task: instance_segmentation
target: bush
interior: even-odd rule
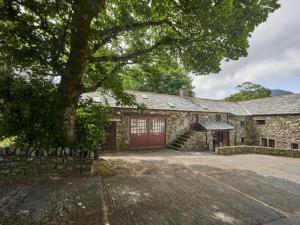
[[[76,135],[77,139],[75,144],[79,147],[99,148],[106,137],[105,128],[109,122],[110,115],[112,114],[112,110],[110,107],[104,106],[100,104],[95,104],[91,101],[81,102],[76,112]]]

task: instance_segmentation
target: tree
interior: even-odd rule
[[[61,122],[67,144],[72,144],[75,140],[75,114],[79,99],[82,93],[101,89],[112,94],[123,104],[132,104],[135,99],[124,91],[122,71],[128,69],[130,64],[150,64],[156,62],[167,62],[172,59],[177,61],[184,66],[185,70],[200,74],[206,74],[219,71],[221,60],[234,60],[247,55],[248,38],[257,25],[265,21],[270,13],[280,7],[276,0],[251,0],[247,1],[219,0],[167,0],[163,1],[129,0],[54,0],[50,1],[34,0],[0,0],[0,63],[8,63],[13,66],[16,77],[26,74],[29,79],[46,79],[59,77],[60,81],[57,88],[57,104],[56,109],[61,115]]]
[[[227,97],[226,100],[235,102],[238,101],[248,100],[269,97],[271,96],[271,90],[264,87],[262,85],[256,84],[250,82],[246,82],[242,84],[241,84],[236,87],[237,88],[239,89],[239,92],[231,95],[232,96]]]
[[[126,70],[126,74],[128,78],[124,80],[125,82],[124,86],[126,89],[133,90],[151,92],[162,93],[174,95],[178,95],[180,88],[185,88],[190,96],[194,95],[193,91],[192,80],[184,69],[174,62],[173,64],[169,64],[163,65],[157,64],[152,66],[134,67],[127,71]]]
[[[259,139],[259,133],[255,125],[255,121],[251,117],[247,117],[245,120],[244,131],[245,129],[245,144],[248,145],[252,146],[254,145],[258,145]]]

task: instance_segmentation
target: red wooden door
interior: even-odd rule
[[[229,146],[230,144],[229,131],[224,131],[223,144],[223,146]]]
[[[148,142],[149,137],[148,132],[148,118],[144,116],[135,116],[130,118],[130,142],[130,148],[144,148],[148,147],[149,143]]]
[[[192,130],[196,130],[198,125],[198,114],[191,114],[190,117],[190,129]]]
[[[165,145],[165,118],[161,117],[149,117],[149,147],[164,147]]]
[[[130,148],[136,149],[139,148],[146,148],[165,147],[165,139],[166,141],[165,132],[165,118],[160,116],[144,115],[140,115],[136,116],[132,116],[130,119],[129,138],[129,142]]]

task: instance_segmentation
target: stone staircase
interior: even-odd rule
[[[195,131],[187,131],[178,138],[171,144],[167,146],[169,148],[180,151],[198,151],[205,150],[206,142],[206,136],[205,132]]]

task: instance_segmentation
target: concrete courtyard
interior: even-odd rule
[[[12,180],[0,179],[0,225],[90,225],[222,225],[300,225],[300,159],[259,155],[218,156],[212,153],[180,152],[169,150],[148,151],[105,154],[95,163],[95,175],[90,177],[71,177],[44,179],[36,178]]]
[[[106,224],[115,225],[190,225],[194,224],[213,225],[219,224],[250,225],[300,225],[300,159],[259,155],[218,156],[212,153],[180,152],[169,150],[114,154],[104,154],[101,167],[104,172],[102,180],[104,191],[104,201],[103,205]]]

